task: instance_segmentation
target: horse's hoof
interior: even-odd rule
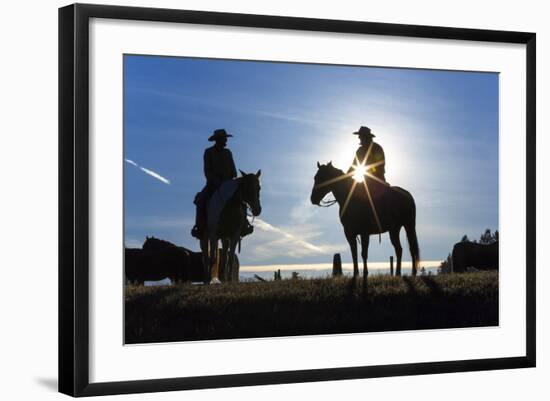
[[[221,281],[217,278],[213,278],[210,282],[211,285],[217,285],[221,284]]]

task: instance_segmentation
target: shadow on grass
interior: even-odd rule
[[[155,289],[134,287],[127,290],[125,313],[125,343],[136,343],[307,335],[426,329],[491,326],[498,325],[498,274],[484,273],[467,276],[460,275],[412,277],[369,276],[366,287],[362,278],[346,278],[302,280],[286,280],[261,283],[234,283],[217,286],[202,286],[180,285]]]

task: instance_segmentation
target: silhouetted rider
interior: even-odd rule
[[[376,136],[372,134],[371,129],[365,126],[361,126],[359,130],[353,134],[358,135],[360,140],[360,145],[356,152],[355,158],[348,172],[349,173],[353,172],[358,165],[371,166],[368,170],[369,173],[385,182],[385,159],[384,152],[381,146],[371,139]]]
[[[196,222],[191,232],[193,236],[200,239],[203,236],[206,225],[207,215],[207,207],[208,201],[215,192],[226,181],[237,177],[237,173],[236,168],[231,151],[226,148],[227,138],[233,136],[227,133],[225,129],[216,129],[207,141],[214,141],[214,145],[205,150],[203,159],[204,163],[204,174],[207,181],[205,186],[201,192],[195,197],[195,203],[197,207],[196,216]],[[249,225],[247,219],[242,237],[252,232],[252,226]]]
[[[205,150],[203,159],[204,161],[204,172],[207,182],[205,188],[216,189],[220,187],[222,183],[237,176],[236,168],[231,151],[226,148],[228,137],[232,137],[232,135],[227,133],[224,129],[218,129],[208,138],[209,142],[214,140],[215,144]]]

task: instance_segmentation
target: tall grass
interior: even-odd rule
[[[196,340],[282,336],[444,328],[487,326],[498,325],[498,272],[479,272],[475,273],[417,277],[374,276],[368,280],[368,288],[350,278],[330,278],[306,280],[287,280],[252,283],[230,283],[217,286],[198,286],[187,284],[156,287],[130,286],[125,289],[125,343],[139,343]]]

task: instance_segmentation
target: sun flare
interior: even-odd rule
[[[367,173],[367,168],[364,164],[360,164],[355,166],[354,167],[352,178],[359,183],[364,182],[365,178],[365,176]]]

